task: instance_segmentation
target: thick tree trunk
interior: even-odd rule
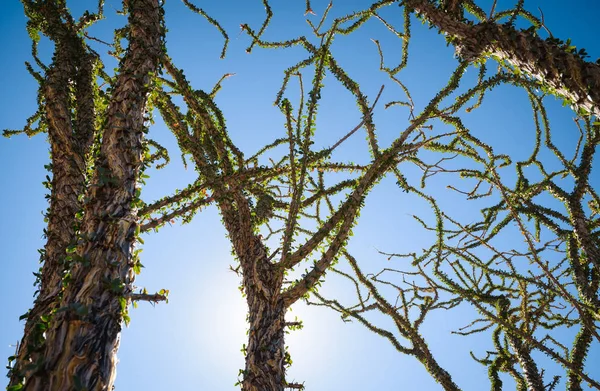
[[[231,238],[234,250],[242,268],[244,290],[248,307],[249,321],[248,343],[246,347],[246,362],[242,385],[243,391],[283,391],[286,385],[285,374],[286,357],[284,336],[286,307],[280,296],[283,278],[283,273],[270,261],[267,250],[260,237],[254,234],[251,221],[249,204],[243,194],[234,190],[235,203],[231,203],[223,194],[223,188],[214,192],[220,208],[226,228]]]
[[[247,347],[245,372],[242,389],[246,391],[283,391],[286,385],[285,374],[286,355],[284,338],[285,318],[286,309],[279,295],[281,288],[281,280],[280,275],[269,261],[264,246],[258,237],[254,237],[253,243],[243,258],[240,258],[243,270],[243,278],[249,314],[249,334]]]
[[[80,37],[56,20],[51,20],[58,27],[52,39],[56,41],[56,49],[52,66],[48,70],[43,92],[46,100],[46,118],[51,149],[52,177],[46,243],[43,256],[43,264],[39,277],[39,293],[33,307],[28,314],[23,337],[18,350],[15,365],[11,372],[9,386],[20,384],[25,377],[32,390],[40,386],[33,385],[42,381],[35,375],[44,345],[43,333],[47,323],[58,303],[62,287],[62,280],[66,267],[65,257],[68,246],[73,244],[77,224],[76,213],[83,207],[78,197],[85,191],[86,156],[90,149],[93,137],[95,120],[93,86],[93,56],[87,52],[85,45]],[[72,105],[69,84],[74,83],[76,99],[74,106],[77,112],[77,117],[72,119],[71,112]]]
[[[248,200],[234,183],[227,190],[221,181],[221,186],[214,189],[213,195],[217,201],[223,220],[242,270],[244,291],[248,307],[248,319],[249,323],[248,342],[246,349],[246,362],[242,385],[243,391],[282,391],[286,388],[285,371],[286,357],[284,336],[285,332],[285,315],[287,307],[281,297],[281,291],[283,280],[283,272],[272,263],[260,236],[255,234],[251,216],[251,210]]]
[[[61,391],[74,390],[103,391],[112,390],[116,372],[116,355],[121,327],[129,300],[133,278],[131,259],[137,224],[137,212],[134,205],[139,174],[142,165],[144,114],[151,75],[156,72],[162,51],[162,11],[158,0],[128,0],[127,5],[130,25],[129,48],[121,66],[107,115],[100,156],[96,164],[96,173],[88,194],[89,201],[86,205],[76,257],[76,262],[62,282],[65,286],[59,308],[45,330],[44,353],[36,364],[35,380],[25,379],[23,390],[42,390]]]
[[[421,14],[429,23],[448,35],[456,39],[455,46],[458,55],[467,60],[474,60],[483,55],[505,61],[543,84],[550,92],[571,102],[577,110],[581,109],[600,117],[600,66],[583,60],[578,56],[567,52],[563,48],[544,40],[533,34],[518,30],[511,26],[501,25],[493,22],[470,25],[450,14],[446,13],[427,0],[409,0],[404,2]]]
[[[256,297],[261,294],[257,292],[248,295],[249,315],[250,326],[247,349],[244,379],[242,390],[247,391],[283,391],[286,385],[285,374],[286,354],[285,350],[284,333],[285,322],[284,317],[286,312],[281,301],[275,303]]]

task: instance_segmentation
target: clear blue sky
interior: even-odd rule
[[[237,288],[240,280],[228,268],[233,262],[229,244],[215,208],[207,208],[190,225],[168,227],[146,236],[142,261],[146,267],[135,283],[152,291],[164,288],[171,290],[170,303],[153,306],[143,303],[131,312],[132,322],[122,335],[117,390],[233,390],[237,372],[245,363],[240,349],[246,341],[245,304]],[[226,60],[218,60],[223,40],[215,29],[176,0],[166,0],[166,15],[168,28],[167,43],[171,56],[197,88],[210,89],[223,73],[237,73],[225,82],[216,102],[225,114],[233,140],[248,156],[284,132],[282,115],[272,104],[284,70],[307,55],[300,49],[243,51],[249,43],[248,37],[238,33],[242,22],[258,28],[265,14],[260,0],[205,0],[198,4],[221,22],[232,38]],[[356,324],[344,324],[334,312],[298,304],[290,315],[304,320],[305,328],[286,337],[294,362],[287,380],[305,381],[308,391],[345,390],[435,390],[439,388],[415,359],[399,355],[387,341]],[[44,134],[30,139],[24,136],[0,140],[0,214],[0,240],[2,251],[0,262],[0,358],[11,356],[24,326],[18,319],[32,304],[34,272],[39,267],[37,249],[43,247],[44,176],[49,151]],[[408,252],[426,245],[427,238],[419,234],[408,215],[428,212],[423,206],[397,189],[392,178],[387,178],[370,194],[349,248],[372,272],[387,264],[375,251]],[[22,63],[30,58],[30,43],[25,30],[26,20],[18,0],[3,0],[0,16],[1,63],[0,128],[18,129],[34,111],[37,86]],[[350,38],[338,38],[335,48],[339,62],[373,100],[382,84],[386,84],[382,102],[401,99],[401,91],[380,71],[376,48],[369,38],[381,40],[388,65],[397,64],[401,42],[374,20]],[[468,120],[467,124],[503,150],[525,154],[532,122],[526,95],[511,88],[499,88]],[[456,61],[441,36],[414,21],[408,69],[399,75],[411,90],[416,105],[422,108],[447,81]],[[452,317],[434,316],[425,324],[424,333],[439,361],[465,390],[488,389],[486,369],[471,362],[469,350],[482,351],[489,343],[487,339],[456,337],[448,332],[464,325],[460,310]],[[526,8],[535,12],[542,5],[547,25],[554,35],[586,49],[593,59],[600,57],[599,4],[591,0],[579,0],[574,2],[527,0]],[[361,120],[352,98],[329,76],[321,105],[317,144],[330,145]],[[182,187],[195,178],[193,170],[184,171],[173,139],[159,122],[149,135],[172,149],[172,165],[163,171],[153,172],[143,195],[148,202]],[[272,0],[275,17],[264,38],[288,38],[311,33],[304,20],[304,0]],[[374,114],[383,146],[395,138],[406,126],[407,112],[398,108],[384,111],[380,103]],[[561,108],[558,101],[550,102],[552,124],[566,143],[575,135],[569,111]],[[362,163],[369,160],[364,133],[359,133],[346,144],[340,157]],[[124,18],[113,15],[119,2],[108,0],[105,9],[108,18],[91,31],[99,38],[111,41],[111,28],[123,23]],[[332,13],[338,16],[363,7],[369,0],[336,0]],[[324,295],[351,298],[349,287],[332,278],[323,288]],[[393,6],[381,14],[401,30],[401,13]],[[93,7],[97,0],[68,1],[76,15],[86,6]],[[313,10],[320,16],[328,1],[313,1]],[[42,57],[49,62],[49,44],[42,45]],[[597,352],[587,363],[592,374],[595,361],[600,357]],[[493,2],[488,0],[478,3],[487,11]],[[499,10],[512,3],[499,0]]]

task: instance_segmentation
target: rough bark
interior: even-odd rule
[[[244,379],[242,389],[246,391],[282,391],[285,386],[285,344],[284,340],[285,316],[286,309],[279,295],[281,288],[281,281],[280,274],[268,260],[265,247],[258,237],[253,237],[253,246],[249,246],[244,257],[240,258],[243,271],[244,290],[245,290],[249,316],[249,330]]]
[[[462,0],[443,0],[442,5],[442,9],[447,13],[451,15],[456,18],[462,19],[463,15],[462,2]]]
[[[249,203],[239,189],[234,189],[233,204],[216,191],[216,195],[226,228],[230,235],[236,255],[242,268],[244,290],[248,307],[249,321],[249,328],[245,370],[242,385],[243,391],[283,391],[285,387],[285,348],[284,335],[286,306],[280,296],[284,274],[269,259],[266,248],[260,237],[254,234]]]
[[[569,53],[563,48],[540,38],[534,34],[519,30],[509,25],[501,25],[494,22],[489,22],[471,25],[441,10],[427,0],[410,0],[405,2],[430,23],[455,40],[454,44],[458,55],[467,60],[474,60],[483,56],[487,57],[491,56],[508,63],[546,86],[550,92],[567,100],[578,110],[582,110],[600,117],[600,66],[585,61],[576,55]]]
[[[104,130],[101,150],[92,184],[89,189],[77,252],[78,261],[62,281],[65,285],[59,309],[51,320],[46,334],[44,355],[38,363],[34,381],[25,379],[23,390],[112,390],[115,377],[116,355],[119,344],[119,336],[133,280],[131,258],[137,223],[137,211],[133,205],[136,195],[138,177],[142,164],[144,124],[144,113],[151,75],[156,71],[162,51],[162,10],[157,0],[131,0],[125,3],[129,11],[130,34],[128,51],[122,62],[107,114],[107,122]]]
[[[91,147],[94,131],[95,120],[93,86],[93,66],[94,56],[88,52],[85,44],[70,25],[62,22],[58,17],[62,7],[52,3],[43,8],[44,14],[51,29],[45,33],[55,42],[55,52],[52,65],[48,69],[43,89],[45,104],[46,119],[51,150],[52,175],[48,221],[46,232],[47,237],[39,279],[39,293],[32,309],[29,311],[23,337],[19,345],[15,365],[11,373],[9,387],[21,383],[24,378],[28,379],[28,389],[35,389],[42,385],[35,374],[44,346],[42,333],[47,319],[57,306],[62,286],[62,278],[66,268],[65,258],[67,247],[73,243],[77,221],[76,214],[82,207],[77,197],[84,192],[86,167],[85,158]],[[70,83],[74,84],[75,96],[74,103],[69,88]],[[74,119],[71,114],[71,108],[75,108],[77,114]]]

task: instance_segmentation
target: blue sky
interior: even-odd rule
[[[240,280],[227,266],[235,264],[216,209],[210,207],[198,214],[192,223],[182,226],[176,224],[146,236],[142,261],[145,267],[135,284],[151,291],[167,288],[171,293],[169,304],[151,305],[144,303],[131,311],[132,322],[122,335],[116,389],[141,390],[233,390],[237,372],[245,363],[240,349],[246,341],[245,304],[237,288]],[[176,0],[166,1],[167,43],[171,56],[197,88],[209,90],[224,72],[237,74],[225,81],[216,101],[225,115],[232,138],[248,156],[284,132],[282,115],[272,104],[280,84],[283,70],[307,56],[301,49],[272,50],[256,49],[250,54],[244,53],[250,39],[240,32],[239,24],[246,23],[257,29],[265,15],[260,1],[204,1],[199,4],[222,23],[232,39],[226,59],[218,59],[222,43],[219,32]],[[308,390],[435,390],[439,388],[415,359],[399,355],[387,341],[356,324],[344,324],[334,312],[298,304],[290,315],[304,320],[305,329],[288,334],[287,340],[294,362],[287,379],[305,382]],[[23,329],[18,317],[32,305],[34,272],[39,267],[37,249],[43,247],[44,178],[49,149],[43,134],[30,139],[24,135],[0,140],[0,212],[3,218],[0,228],[0,242],[4,251],[0,263],[0,306],[3,310],[0,325],[0,358],[11,356]],[[397,189],[392,178],[385,178],[368,198],[349,248],[370,272],[390,264],[375,251],[406,252],[426,245],[429,238],[418,230],[408,215],[428,212],[425,205]],[[372,21],[352,36],[337,38],[335,52],[339,63],[360,83],[371,101],[383,83],[387,87],[374,114],[382,146],[397,137],[407,124],[408,112],[397,108],[384,111],[382,103],[402,98],[402,93],[379,69],[379,58],[371,37],[381,40],[388,66],[398,63],[400,42],[380,24]],[[0,105],[0,128],[18,129],[35,109],[36,83],[27,73],[22,62],[30,60],[30,45],[21,4],[16,0],[4,0],[0,19],[2,62]],[[464,121],[499,149],[521,156],[527,152],[533,123],[525,93],[504,86],[490,94],[482,107]],[[443,38],[414,20],[408,68],[399,75],[413,94],[416,105],[421,108],[445,85],[457,61]],[[450,316],[434,316],[425,324],[424,333],[438,359],[464,390],[487,388],[486,368],[473,364],[468,352],[488,345],[487,339],[459,337],[448,333],[466,324],[463,317],[470,313],[461,309]],[[572,2],[530,0],[525,7],[537,14],[537,6],[543,6],[546,24],[557,38],[571,38],[575,46],[585,48],[594,60],[600,56],[600,29],[596,21],[600,5],[592,0]],[[318,126],[317,145],[330,145],[361,121],[354,101],[330,75],[326,80]],[[153,171],[142,196],[149,201],[170,193],[195,179],[194,170],[182,168],[174,139],[159,121],[149,135],[171,149],[172,165],[161,171]],[[304,20],[304,1],[271,1],[275,16],[264,39],[283,39],[311,33]],[[565,146],[576,134],[569,111],[556,100],[548,99],[552,125]],[[347,142],[337,157],[358,162],[369,161],[364,133],[360,131]],[[113,14],[119,2],[112,0],[105,7],[107,18],[91,31],[97,37],[111,41],[111,29],[125,20]],[[350,287],[331,277],[321,291],[326,295],[352,299]],[[365,0],[337,0],[331,13],[338,16],[365,6]],[[401,29],[401,12],[394,6],[381,14]],[[75,14],[97,1],[69,1]],[[313,0],[313,8],[319,17],[328,2]],[[590,373],[599,356],[598,345],[588,363]],[[48,43],[42,44],[42,58],[49,62],[50,50]],[[439,189],[438,193],[450,206],[453,200]],[[487,11],[493,1],[481,1],[480,6]],[[506,7],[511,2],[499,0],[498,8]]]

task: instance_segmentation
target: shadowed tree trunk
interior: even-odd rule
[[[86,176],[86,156],[89,152],[93,139],[95,122],[93,80],[94,55],[89,52],[82,38],[77,35],[73,25],[60,20],[65,11],[64,5],[46,1],[42,5],[25,2],[26,12],[41,12],[48,26],[41,31],[55,42],[55,51],[52,64],[47,70],[41,92],[45,99],[46,124],[50,143],[52,175],[49,210],[47,214],[48,224],[46,231],[47,241],[42,257],[43,265],[38,276],[39,282],[39,293],[33,307],[28,313],[24,333],[16,357],[16,365],[11,374],[10,385],[20,384],[24,377],[29,379],[27,389],[43,389],[43,378],[35,374],[43,359],[43,334],[50,316],[57,306],[62,286],[62,280],[66,266],[65,257],[67,248],[72,245],[78,222],[75,214],[83,207],[78,197],[84,192]],[[69,90],[72,82],[74,93]],[[71,115],[72,109],[77,114]]]
[[[137,212],[135,205],[138,178],[142,164],[144,125],[144,114],[151,76],[157,70],[162,50],[162,11],[158,0],[131,0],[126,3],[129,14],[129,47],[120,67],[107,113],[99,159],[97,160],[93,183],[89,188],[74,262],[66,277],[60,280],[64,286],[59,308],[46,326],[44,348],[35,364],[33,377],[22,379],[22,372],[12,378],[11,385],[22,383],[24,390],[112,390],[116,372],[116,354],[119,344],[119,336],[129,300],[133,278],[131,255],[136,236]],[[56,114],[49,113],[51,125],[65,119],[64,108],[52,101],[50,109],[56,108]],[[59,185],[54,192],[62,191],[58,197],[73,193],[80,194],[82,187]],[[81,177],[82,154],[71,171]],[[60,96],[61,89],[52,90],[52,84],[48,90],[48,99]],[[68,132],[57,144],[62,151],[67,150],[64,145],[69,138]],[[60,244],[71,240],[68,227]],[[56,248],[57,257],[64,255],[64,248]],[[55,284],[58,277],[51,277],[49,284]],[[73,203],[77,197],[66,196]],[[50,71],[49,78],[56,74]]]
[[[248,247],[239,249],[243,252],[240,258],[242,268],[249,318],[249,330],[246,360],[245,376],[242,389],[246,391],[275,390],[279,391],[284,389],[286,356],[284,339],[285,317],[286,310],[280,297],[283,276],[267,258],[266,248],[257,236],[252,236]]]

